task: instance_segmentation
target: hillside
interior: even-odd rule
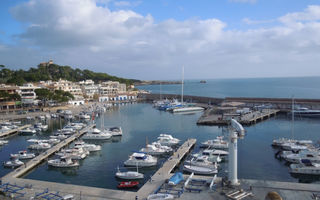
[[[126,83],[128,85],[140,82],[140,80],[122,78],[110,75],[106,73],[96,72],[91,71],[86,69],[85,70],[77,69],[79,68],[74,69],[69,66],[61,66],[56,64],[40,65],[36,68],[31,68],[28,70],[11,70],[0,64],[0,83],[12,84],[21,85],[27,82],[34,82],[50,80],[56,81],[60,79],[63,79],[71,81],[76,82],[88,79],[92,79],[96,83],[104,81],[118,81],[122,83]]]

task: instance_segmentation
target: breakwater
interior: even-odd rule
[[[184,101],[186,102],[199,103],[205,105],[220,105],[223,103],[239,102],[244,104],[237,106],[240,107],[252,107],[260,105],[267,105],[274,109],[277,109],[281,111],[286,112],[292,109],[292,98],[269,98],[247,97],[234,97],[218,98],[198,96],[184,95]],[[320,109],[320,99],[294,99],[295,106],[306,107],[312,109]],[[152,101],[160,99],[160,94],[139,94],[138,97],[147,101]],[[174,94],[161,94],[161,99],[180,99],[182,95]]]

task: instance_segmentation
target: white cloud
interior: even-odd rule
[[[112,11],[105,7],[97,6],[95,0],[31,0],[12,9],[13,16],[18,20],[26,23],[27,28],[22,34],[15,36],[18,42],[17,46],[6,45],[0,49],[0,60],[8,66],[21,67],[35,66],[42,61],[52,59],[57,63],[82,68],[88,67],[92,70],[105,72],[121,76],[144,79],[170,79],[179,78],[182,64],[186,66],[186,78],[250,77],[263,76],[286,76],[309,75],[320,75],[318,64],[320,60],[318,53],[320,49],[320,25],[317,14],[320,10],[319,6],[309,6],[305,11],[298,13],[291,13],[279,18],[280,24],[274,27],[245,30],[225,30],[227,24],[218,19],[208,19],[204,20],[192,19],[183,21],[167,20],[156,24],[151,15],[144,16],[129,10]],[[248,18],[247,22],[257,22]],[[297,25],[292,27],[292,21]]]
[[[115,0],[114,5],[120,7],[131,6],[131,3],[128,1],[116,1]]]
[[[249,18],[244,18],[243,17],[242,22],[249,25],[252,25],[265,24],[274,22],[275,20],[253,20]]]

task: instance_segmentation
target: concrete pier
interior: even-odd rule
[[[19,127],[20,128],[10,130],[6,132],[0,133],[0,137],[1,139],[4,138],[14,135],[18,133],[19,133],[19,131],[29,127],[31,127],[31,125],[29,124],[27,125],[26,125]]]
[[[39,155],[31,160],[25,163],[26,164],[22,166],[7,174],[6,176],[2,177],[2,180],[6,180],[9,177],[18,178],[22,176],[34,168],[42,162],[46,160],[47,158],[66,146],[70,144],[72,142],[77,139],[85,133],[91,128],[95,125],[91,125],[74,134],[68,138],[55,145],[51,148],[44,152]]]

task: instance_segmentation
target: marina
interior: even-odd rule
[[[162,186],[165,181],[170,178],[175,171],[182,170],[181,160],[185,160],[189,155],[190,149],[194,152],[200,151],[200,144],[205,141],[224,134],[222,129],[217,127],[196,126],[196,120],[202,113],[196,113],[192,115],[177,115],[170,113],[160,112],[152,108],[150,104],[138,103],[140,104],[131,104],[115,107],[104,114],[105,119],[107,126],[114,125],[121,126],[123,133],[119,141],[108,141],[103,143],[99,142],[102,148],[98,155],[109,155],[101,158],[104,159],[109,158],[106,164],[108,173],[103,174],[101,170],[99,172],[104,180],[107,179],[111,181],[101,181],[91,173],[92,179],[86,176],[87,170],[99,169],[93,167],[94,162],[101,160],[100,156],[93,155],[80,162],[79,169],[69,171],[49,169],[45,163],[39,161],[37,165],[29,164],[34,167],[31,171],[28,169],[17,172],[13,171],[2,178],[2,183],[16,183],[23,186],[28,185],[32,185],[32,190],[26,188],[27,194],[33,196],[35,191],[39,192],[43,191],[47,188],[54,191],[58,191],[62,194],[72,194],[76,197],[84,199],[89,199],[107,196],[116,199],[127,199],[136,196],[145,198]],[[129,189],[124,192],[117,189],[118,181],[114,176],[117,171],[117,166],[121,166],[121,171],[124,171],[122,166],[124,162],[132,152],[131,150],[138,150],[146,144],[143,138],[140,142],[132,140],[134,137],[147,138],[150,143],[159,139],[160,133],[170,133],[175,137],[182,141],[183,144],[169,157],[160,157],[159,164],[156,168],[144,169],[142,168],[138,170],[145,175],[141,182],[136,189]],[[262,131],[269,132],[265,125],[269,124],[273,127],[275,122],[282,122],[276,126],[287,127],[283,123],[290,123],[290,116],[280,115],[272,118],[259,125],[257,124],[253,130],[248,127],[246,139],[239,141],[239,179],[244,182],[255,176],[265,180],[282,181],[297,181],[297,178],[291,177],[286,166],[278,166],[278,161],[271,156],[277,152],[270,147],[271,141],[260,149],[268,149],[265,153],[270,151],[270,163],[274,163],[277,170],[265,177],[259,171],[255,172],[259,167],[259,162],[253,163],[251,168],[246,169],[250,162],[244,146],[248,146],[247,141],[252,146],[255,137],[259,138],[263,135],[267,136]],[[132,116],[129,121],[135,122],[144,118],[146,113],[155,120],[150,124],[155,129],[159,128],[166,124],[167,128],[160,132],[150,134],[151,127],[144,131],[144,127],[140,127],[128,121],[125,123],[117,123],[118,120],[124,119],[124,116]],[[299,119],[296,123],[296,131],[300,130],[300,122],[312,122],[317,120],[303,120]],[[194,193],[184,192],[179,198],[186,199],[191,198]],[[286,136],[285,131],[281,132],[285,134],[271,134],[268,138],[276,138],[279,136]],[[119,150],[123,148],[122,142],[126,145],[131,143],[131,147],[127,148],[124,152]],[[201,131],[206,134],[198,134],[195,140],[191,139],[195,132]],[[225,177],[225,170],[219,170],[218,177]],[[96,122],[97,129],[101,126],[101,120],[97,117]],[[117,152],[118,159],[110,153],[110,151]],[[226,163],[221,163],[222,169],[226,169]],[[259,157],[252,155],[256,160],[268,156]],[[14,135],[13,138],[18,137],[25,137],[29,138],[31,136],[20,136]],[[213,195],[206,192],[201,192],[202,195]],[[138,110],[144,110],[138,115],[136,114]],[[281,176],[275,175],[279,172],[283,173]],[[306,139],[316,139],[313,137],[307,137]],[[264,163],[267,161],[263,159],[260,162]],[[173,120],[176,123],[167,123]],[[225,199],[225,196],[220,196],[221,199]],[[109,154],[105,149],[109,148]],[[203,177],[196,174],[195,177]],[[179,131],[175,131],[178,126]],[[317,179],[312,182],[317,183]],[[314,184],[309,184],[310,188]],[[49,125],[49,131],[52,130]],[[136,170],[134,166],[132,170]],[[76,176],[71,174],[76,173]]]

